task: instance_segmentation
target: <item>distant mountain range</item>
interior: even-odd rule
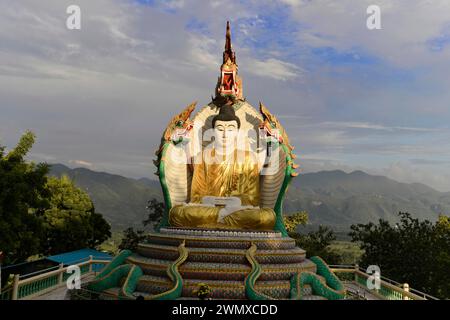
[[[113,230],[122,230],[131,226],[136,227],[142,227],[142,222],[147,216],[146,204],[149,199],[156,198],[162,201],[162,194],[159,181],[143,178],[138,180],[104,172],[98,172],[83,168],[78,168],[72,169],[61,164],[52,164],[50,174],[59,177],[64,174],[70,177],[76,185],[87,192],[91,198],[97,211],[103,214],[105,218],[112,226]]]
[[[440,213],[450,214],[450,194],[437,191],[423,184],[418,183],[408,184],[398,182],[383,176],[374,176],[361,171],[355,171],[350,174],[337,170],[303,174],[295,178],[288,191],[284,206],[284,213],[306,210],[309,214],[309,222],[314,225],[321,224],[328,225],[338,230],[346,230],[351,224],[360,223],[375,222],[382,218],[391,222],[397,221],[397,212],[404,211],[411,213],[414,217],[435,221]],[[75,184],[87,192],[91,197],[98,212],[102,213],[111,224],[114,230],[122,230],[130,226],[139,227],[147,215],[146,205],[148,200],[155,198],[162,200],[162,194],[159,181],[146,178],[134,179],[104,172],[98,172],[83,168],[72,169],[61,164],[53,164],[50,174],[56,176],[67,175],[74,180]]]
[[[398,182],[383,176],[374,176],[361,171],[356,171],[348,173],[338,170],[333,171],[324,171],[299,175],[293,182],[288,192],[284,210],[288,212],[302,209],[308,211],[310,223],[343,227],[347,227],[352,224],[359,223],[376,222],[381,218],[393,222],[398,221],[398,212],[408,212],[417,218],[435,221],[440,213],[450,215],[450,192],[446,193],[440,192],[423,184],[417,183],[408,184]]]

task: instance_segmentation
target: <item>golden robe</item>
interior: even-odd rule
[[[243,229],[268,230],[273,229],[275,222],[275,212],[270,208],[242,208],[225,217],[221,223],[217,221],[221,207],[205,206],[192,204],[201,204],[203,196],[232,197],[237,197],[241,199],[242,206],[258,206],[260,189],[259,184],[260,180],[258,160],[248,151],[236,150],[228,155],[219,155],[213,150],[205,154],[200,164],[194,164],[190,201],[191,205],[176,205],[169,212],[169,222],[172,226],[179,227],[231,228],[236,229]]]

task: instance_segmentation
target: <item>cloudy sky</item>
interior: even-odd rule
[[[253,0],[204,1],[184,0],[161,1],[157,0],[0,0],[0,144],[12,147],[27,128],[37,133],[37,141],[30,156],[31,160],[63,163],[73,167],[82,166],[132,177],[153,177],[153,154],[169,118],[196,99],[200,106],[208,103],[216,83],[223,49],[226,19],[231,21],[232,37],[247,100],[256,107],[260,99],[278,116],[288,131],[304,172],[333,169],[353,170],[360,169],[406,182],[422,182],[442,191],[450,191],[450,0],[285,0],[281,1]],[[367,30],[367,7],[373,3],[381,8],[382,30]],[[66,9],[71,3],[81,7],[81,30],[68,30]]]

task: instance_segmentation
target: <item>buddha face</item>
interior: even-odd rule
[[[239,129],[237,121],[234,120],[230,121],[225,121],[217,120],[214,127],[216,135],[215,146],[220,149],[224,149],[231,152],[236,148],[235,144]]]

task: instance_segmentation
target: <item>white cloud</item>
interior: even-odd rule
[[[297,77],[302,73],[301,69],[297,66],[291,63],[285,62],[274,58],[270,58],[266,60],[253,60],[247,61],[248,67],[249,72],[261,77],[273,78],[274,79],[284,81],[293,79]]]
[[[327,149],[328,152],[331,149],[341,149],[344,145],[348,145],[353,140],[347,134],[347,133],[343,131],[338,131],[329,130],[325,131],[317,131],[311,135],[306,138],[309,144],[312,144],[317,146],[321,146]]]
[[[442,35],[450,21],[450,2],[446,0],[360,0],[321,0],[317,1],[285,0],[293,16],[282,21],[299,32],[288,50],[277,44],[279,39],[276,30],[260,30],[271,16],[276,21],[278,12],[270,11],[280,7],[267,1],[231,1],[223,2],[183,1],[159,2],[159,6],[142,6],[122,0],[78,0],[82,13],[82,31],[70,32],[65,28],[66,6],[72,4],[70,0],[11,1],[0,13],[0,97],[0,138],[3,145],[14,146],[21,132],[28,128],[35,130],[39,140],[31,152],[42,159],[47,155],[55,162],[69,163],[72,159],[87,159],[99,169],[131,176],[150,176],[154,170],[142,165],[148,160],[150,168],[154,150],[169,119],[191,101],[199,99],[201,105],[207,103],[216,83],[222,54],[226,20],[231,19],[232,34],[245,92],[250,102],[264,100],[275,115],[294,115],[280,117],[299,153],[300,165],[304,160],[321,168],[344,168],[382,166],[427,154],[431,159],[448,156],[450,136],[445,126],[450,118],[448,103],[450,97],[446,90],[450,84],[450,46],[444,46],[443,51],[433,52],[427,48],[427,41]],[[339,53],[354,55],[355,60],[363,61],[365,54],[381,59],[383,63],[372,66],[326,64],[308,51],[312,47],[331,47]],[[370,32],[365,28],[367,4],[379,4],[382,9],[383,30]],[[206,35],[188,31],[185,26],[192,18],[206,24]],[[435,162],[427,167],[431,176],[446,170],[443,163]],[[263,55],[245,41],[264,45],[270,43]],[[398,67],[407,72],[408,81],[396,80]],[[415,179],[425,179],[426,175],[410,175]]]
[[[302,28],[299,33],[298,42],[313,46],[329,46],[334,48],[339,52],[347,52],[355,48],[361,48],[370,54],[380,57],[399,67],[410,67],[419,64],[431,64],[438,59],[442,62],[450,58],[450,49],[439,56],[429,50],[427,41],[440,35],[450,20],[450,2],[446,0],[400,0],[396,1],[388,0],[342,0],[338,1],[332,0],[311,1],[307,0],[284,0],[283,2],[291,4],[294,17],[309,28]],[[367,15],[366,10],[368,6],[375,4],[381,7],[382,30],[368,30],[366,26]]]
[[[291,6],[296,7],[300,6],[300,5],[302,1],[303,0],[281,0],[280,2],[284,3]]]
[[[184,7],[185,5],[185,1],[183,0],[166,0],[162,2],[167,8],[174,9],[180,9]]]
[[[193,67],[198,68],[207,68],[211,70],[218,70],[218,66],[220,62],[220,57],[213,53],[218,51],[218,44],[216,40],[203,35],[197,34],[193,34],[189,36],[190,54],[190,62]]]
[[[422,166],[413,165],[407,162],[395,162],[388,167],[378,170],[379,174],[384,175],[392,179],[402,182],[409,183],[413,183],[420,182],[428,185],[440,191],[445,192],[450,191],[448,182],[450,179],[450,172],[449,168],[444,169],[439,172],[437,172],[433,169]]]
[[[367,122],[347,122],[330,121],[321,123],[315,125],[326,127],[344,128],[363,129],[385,131],[391,132],[395,131],[428,132],[436,132],[443,131],[443,129],[434,128],[418,127],[389,126],[384,125],[380,124],[376,124]],[[448,127],[447,130],[448,132]]]

